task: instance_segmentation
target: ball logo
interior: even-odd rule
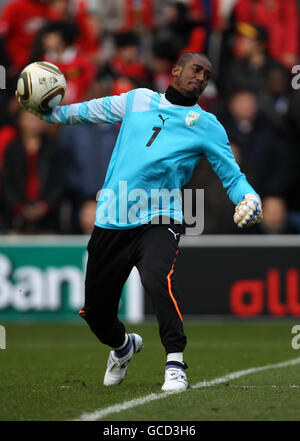
[[[40,79],[39,77],[38,83],[39,81],[39,85],[46,85],[47,87],[47,82],[50,87],[54,86],[57,81],[58,83],[58,80],[54,77],[45,78],[47,77],[41,77]]]
[[[185,118],[186,125],[189,127],[194,126],[198,121],[200,117],[200,115],[199,113],[194,111],[189,111]]]

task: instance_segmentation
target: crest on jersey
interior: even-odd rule
[[[189,111],[185,118],[186,125],[189,127],[190,127],[196,124],[198,121],[200,117],[200,114],[198,112],[194,111]]]

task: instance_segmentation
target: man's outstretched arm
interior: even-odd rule
[[[214,117],[212,120],[212,129],[210,132],[210,141],[207,148],[206,155],[216,173],[219,177],[230,198],[236,205],[233,220],[239,228],[251,226],[262,221],[263,217],[260,197],[248,182],[245,175],[241,171],[233,156],[226,132],[219,122]]]
[[[44,114],[37,111],[21,103],[17,93],[16,96],[21,106],[41,119],[49,123],[60,124],[76,124],[99,123],[103,123],[120,124],[125,116],[127,99],[129,93],[122,94],[119,96],[111,96],[94,99],[89,101],[62,106],[57,106],[53,108],[52,112]]]

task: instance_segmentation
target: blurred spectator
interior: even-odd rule
[[[147,29],[149,29],[153,26],[154,16],[154,0],[101,0],[101,10],[105,18],[107,30],[114,32],[122,32],[139,31],[143,32]]]
[[[119,95],[123,93],[126,93],[135,88],[136,88],[136,84],[131,80],[129,78],[123,77],[121,77],[114,80],[111,86],[111,95]]]
[[[299,153],[300,151],[299,147],[300,131],[300,121],[299,117],[300,111],[300,90],[294,90],[291,95],[287,111],[287,115],[288,121],[291,127],[290,135],[292,135],[295,143],[297,146]]]
[[[129,33],[120,33],[115,35],[116,53],[113,58],[100,68],[97,76],[99,81],[104,83],[110,87],[113,81],[119,78],[126,78],[134,82],[141,87],[147,86],[149,82],[149,73],[143,60],[141,59],[139,51],[139,40],[133,33]],[[109,89],[107,94],[110,94]]]
[[[291,138],[290,133],[290,129],[287,118],[287,113],[291,96],[291,89],[288,70],[281,64],[274,60],[268,55],[267,48],[268,35],[264,27],[243,23],[239,23],[238,30],[240,35],[238,48],[239,58],[232,63],[224,80],[219,84],[223,86],[223,91],[228,94],[236,88],[249,87],[257,93],[259,108],[268,118],[273,126],[280,131],[282,135]]]
[[[15,125],[17,116],[20,110],[20,106],[14,96],[13,98],[10,98],[0,110],[0,169],[1,171],[1,166],[6,146],[16,137],[17,131]]]
[[[4,105],[0,107],[0,229],[4,229],[4,213],[3,190],[3,184],[2,180],[3,166],[4,157],[7,146],[16,138],[17,134],[17,130],[15,126],[17,116],[21,108],[14,97],[3,102]]]
[[[83,234],[91,234],[93,230],[94,226],[95,218],[96,214],[97,202],[96,200],[91,200],[87,199],[89,200],[84,201],[82,205],[81,206],[79,215],[80,231]]]
[[[73,233],[79,231],[79,212],[81,205],[85,200],[90,199],[96,200],[96,195],[103,185],[107,169],[117,136],[117,130],[115,126],[106,124],[102,124],[96,125],[87,125],[63,126],[59,134],[59,144],[62,149],[63,158],[65,166],[66,191],[65,195],[71,203],[71,228]]]
[[[60,15],[62,20],[72,25],[76,25],[77,30],[74,45],[77,49],[97,65],[100,63],[103,56],[103,50],[102,45],[104,37],[104,31],[102,18],[98,11],[98,10],[91,9],[91,2],[88,0],[51,0],[51,5]]]
[[[152,86],[155,91],[162,93],[164,93],[167,88],[171,82],[172,78],[171,74],[171,70],[177,59],[178,54],[176,49],[171,42],[157,39],[153,41],[152,52],[151,68],[152,78]]]
[[[62,20],[62,14],[51,7],[50,1],[42,0],[14,0],[7,3],[4,7],[0,17],[0,35],[4,40],[4,46],[12,68],[13,69],[12,76],[18,74],[29,62],[33,41],[38,30],[49,20],[53,21]]]
[[[204,22],[209,36],[211,31],[212,30],[221,30],[224,25],[224,7],[226,11],[226,4],[229,0],[188,0],[187,2],[189,9],[191,17],[195,20],[199,21]],[[227,8],[230,7],[230,5],[227,5]]]
[[[234,17],[236,24],[241,22],[260,25],[266,28],[269,36],[268,43],[268,48],[270,56],[274,58],[288,68],[291,68],[297,61],[299,47],[298,43],[299,35],[299,15],[296,0],[238,0],[234,8]]]
[[[206,32],[201,22],[190,18],[188,12],[188,8],[183,2],[168,2],[162,5],[160,23],[155,29],[154,34],[154,39],[161,41],[168,42],[172,48],[175,47],[178,57],[185,52],[204,52],[206,43]]]
[[[51,7],[59,14],[61,18],[65,18],[70,15],[71,9],[72,0],[52,0],[48,3],[51,3]]]
[[[201,107],[203,109],[206,111],[211,112],[213,113],[214,109],[218,106],[221,99],[218,89],[213,79],[211,79],[208,85],[204,91],[200,96],[197,102]]]
[[[294,162],[294,167],[297,171],[295,183],[288,193],[288,201],[289,215],[298,225],[300,233],[300,200],[299,196],[300,180],[300,150],[299,146],[300,132],[300,122],[299,118],[300,110],[300,90],[294,90],[291,95],[288,103],[288,107],[286,115],[288,126],[288,133],[286,138],[288,139],[292,138],[292,142],[294,147],[294,154],[293,158]],[[290,211],[293,210],[293,213]]]
[[[27,233],[56,232],[58,228],[58,211],[64,188],[64,181],[61,158],[58,146],[49,142],[49,140],[43,136],[45,123],[26,111],[21,109],[18,122],[19,130],[17,138],[6,148],[3,165],[3,196],[8,224],[8,229],[13,231]]]
[[[89,88],[92,84],[96,75],[96,71],[95,66],[90,59],[78,51],[74,44],[77,31],[77,27],[65,22],[58,23],[51,23],[42,28],[38,34],[36,40],[36,45],[33,54],[34,61],[38,60],[42,60],[50,62],[58,66],[65,75],[67,84],[66,93],[64,99],[63,104],[68,104],[84,100]]]
[[[250,87],[258,93],[260,93],[264,90],[266,83],[266,79],[270,70],[276,67],[281,67],[281,65],[270,57],[267,50],[268,36],[267,32],[264,27],[243,23],[239,23],[237,27],[239,35],[237,50],[239,57],[230,64],[226,77],[222,79],[220,86],[227,92],[238,87]]]
[[[99,13],[93,11],[89,11],[85,1],[82,0],[77,3],[77,12],[75,17],[79,32],[76,37],[75,44],[79,51],[83,53],[91,59],[96,65],[100,64],[103,56],[102,53],[102,43],[104,32],[102,17]]]
[[[237,2],[237,0],[222,0],[218,2],[218,11],[220,19],[219,19],[222,25],[222,29],[224,29],[224,28],[228,22],[232,13],[232,11],[234,7]]]
[[[290,143],[294,142],[294,135],[288,114],[292,99],[292,91],[290,83],[290,74],[283,66],[279,65],[271,68],[268,72],[265,79],[265,87],[261,92],[259,98],[259,107],[268,118],[272,124]]]
[[[242,168],[248,177],[251,184],[255,187],[262,197],[269,196],[275,196],[286,198],[290,186],[293,182],[292,153],[288,144],[283,141],[270,124],[264,115],[258,112],[258,104],[256,94],[250,89],[238,89],[231,94],[226,109],[219,114],[220,121],[224,126],[227,131],[230,140],[233,139],[240,149]]]

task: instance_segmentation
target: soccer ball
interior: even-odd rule
[[[51,111],[53,107],[59,105],[64,96],[66,89],[66,81],[64,76],[58,67],[51,63],[38,61],[30,64],[26,67],[23,70],[19,76],[17,84],[17,95],[23,106],[37,111],[42,113],[46,113]]]

